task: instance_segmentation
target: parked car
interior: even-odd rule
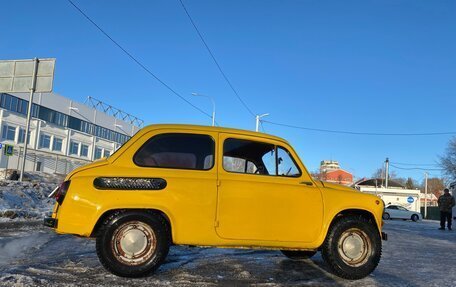
[[[371,273],[380,262],[382,241],[387,235],[381,231],[384,204],[377,196],[361,193],[349,187],[314,180],[288,142],[278,137],[261,133],[224,128],[182,125],[152,125],[142,129],[111,156],[79,168],[68,174],[64,182],[52,195],[56,200],[52,216],[45,219],[44,224],[53,228],[57,233],[96,238],[96,250],[100,261],[106,269],[119,276],[132,277],[144,276],[158,268],[165,258],[171,245],[192,245],[237,248],[257,248],[282,250],[283,254],[292,259],[309,258],[321,249],[323,258],[335,274],[346,279],[360,279]]]
[[[415,222],[419,220],[422,220],[422,216],[420,212],[411,211],[399,205],[390,205],[385,208],[383,215],[383,219],[385,220],[394,219],[409,219]]]

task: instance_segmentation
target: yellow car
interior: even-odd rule
[[[170,245],[189,245],[238,248],[278,249],[291,259],[309,258],[319,250],[332,271],[342,278],[357,279],[365,277],[375,269],[381,257],[381,239],[386,240],[386,234],[381,231],[382,226],[383,202],[375,196],[361,193],[349,187],[326,183],[313,179],[289,143],[281,138],[266,134],[235,129],[186,125],[152,125],[142,129],[111,156],[79,168],[70,173],[61,185],[52,195],[56,200],[52,216],[45,219],[44,224],[63,234],[73,234],[85,237],[95,237],[97,254],[103,266],[116,275],[128,277],[145,276],[159,267],[167,255]]]

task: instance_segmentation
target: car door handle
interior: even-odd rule
[[[309,186],[313,186],[313,182],[309,181],[303,181],[299,183],[302,184]]]

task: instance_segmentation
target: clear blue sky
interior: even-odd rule
[[[317,128],[390,133],[455,131],[456,113],[456,1],[249,1],[188,1],[185,4],[225,72],[243,99],[255,113],[271,113],[267,120]],[[101,99],[142,118],[148,123],[179,123],[210,124],[210,120],[172,94],[137,66],[65,1],[47,1],[18,0],[1,2],[0,59],[44,57],[57,57],[54,91],[82,102],[88,95]],[[72,0],[114,38],[164,81],[195,104],[210,113],[211,105],[207,99],[191,97],[191,91],[214,96],[217,107],[217,121],[224,126],[254,130],[255,120],[241,105],[219,73],[177,0],[137,1],[104,1]],[[358,177],[370,176],[388,156],[391,161],[409,163],[435,163],[451,136],[417,137],[388,137],[341,135],[297,130],[264,124],[266,132],[284,137],[292,143],[309,169],[316,170],[323,159],[334,159]],[[399,175],[422,179],[422,171],[398,171]]]

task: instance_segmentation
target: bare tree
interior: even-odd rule
[[[440,157],[440,164],[443,170],[443,173],[447,176],[449,180],[453,181],[456,180],[456,137],[453,137],[449,142],[444,154]]]
[[[384,178],[384,172],[383,168],[379,168],[372,174],[372,178]]]
[[[435,177],[431,178],[428,178],[428,193],[432,193],[437,196],[437,197],[441,195],[444,188],[445,188],[444,179]],[[423,193],[425,188],[425,183],[423,179],[423,182],[420,189]]]
[[[408,177],[406,181],[405,185],[407,189],[415,189],[419,186],[416,180],[415,180],[410,177]]]
[[[338,183],[341,184],[343,179],[342,175],[339,174],[337,180],[338,178]]]
[[[385,173],[384,168],[379,168],[372,174],[372,178],[385,178]],[[392,179],[397,181],[399,178],[396,173],[395,171],[389,171],[389,179]]]
[[[324,180],[322,181],[326,180],[326,172],[321,172],[319,168],[318,170],[317,170],[313,172],[311,172],[311,176],[315,179],[320,180]]]

